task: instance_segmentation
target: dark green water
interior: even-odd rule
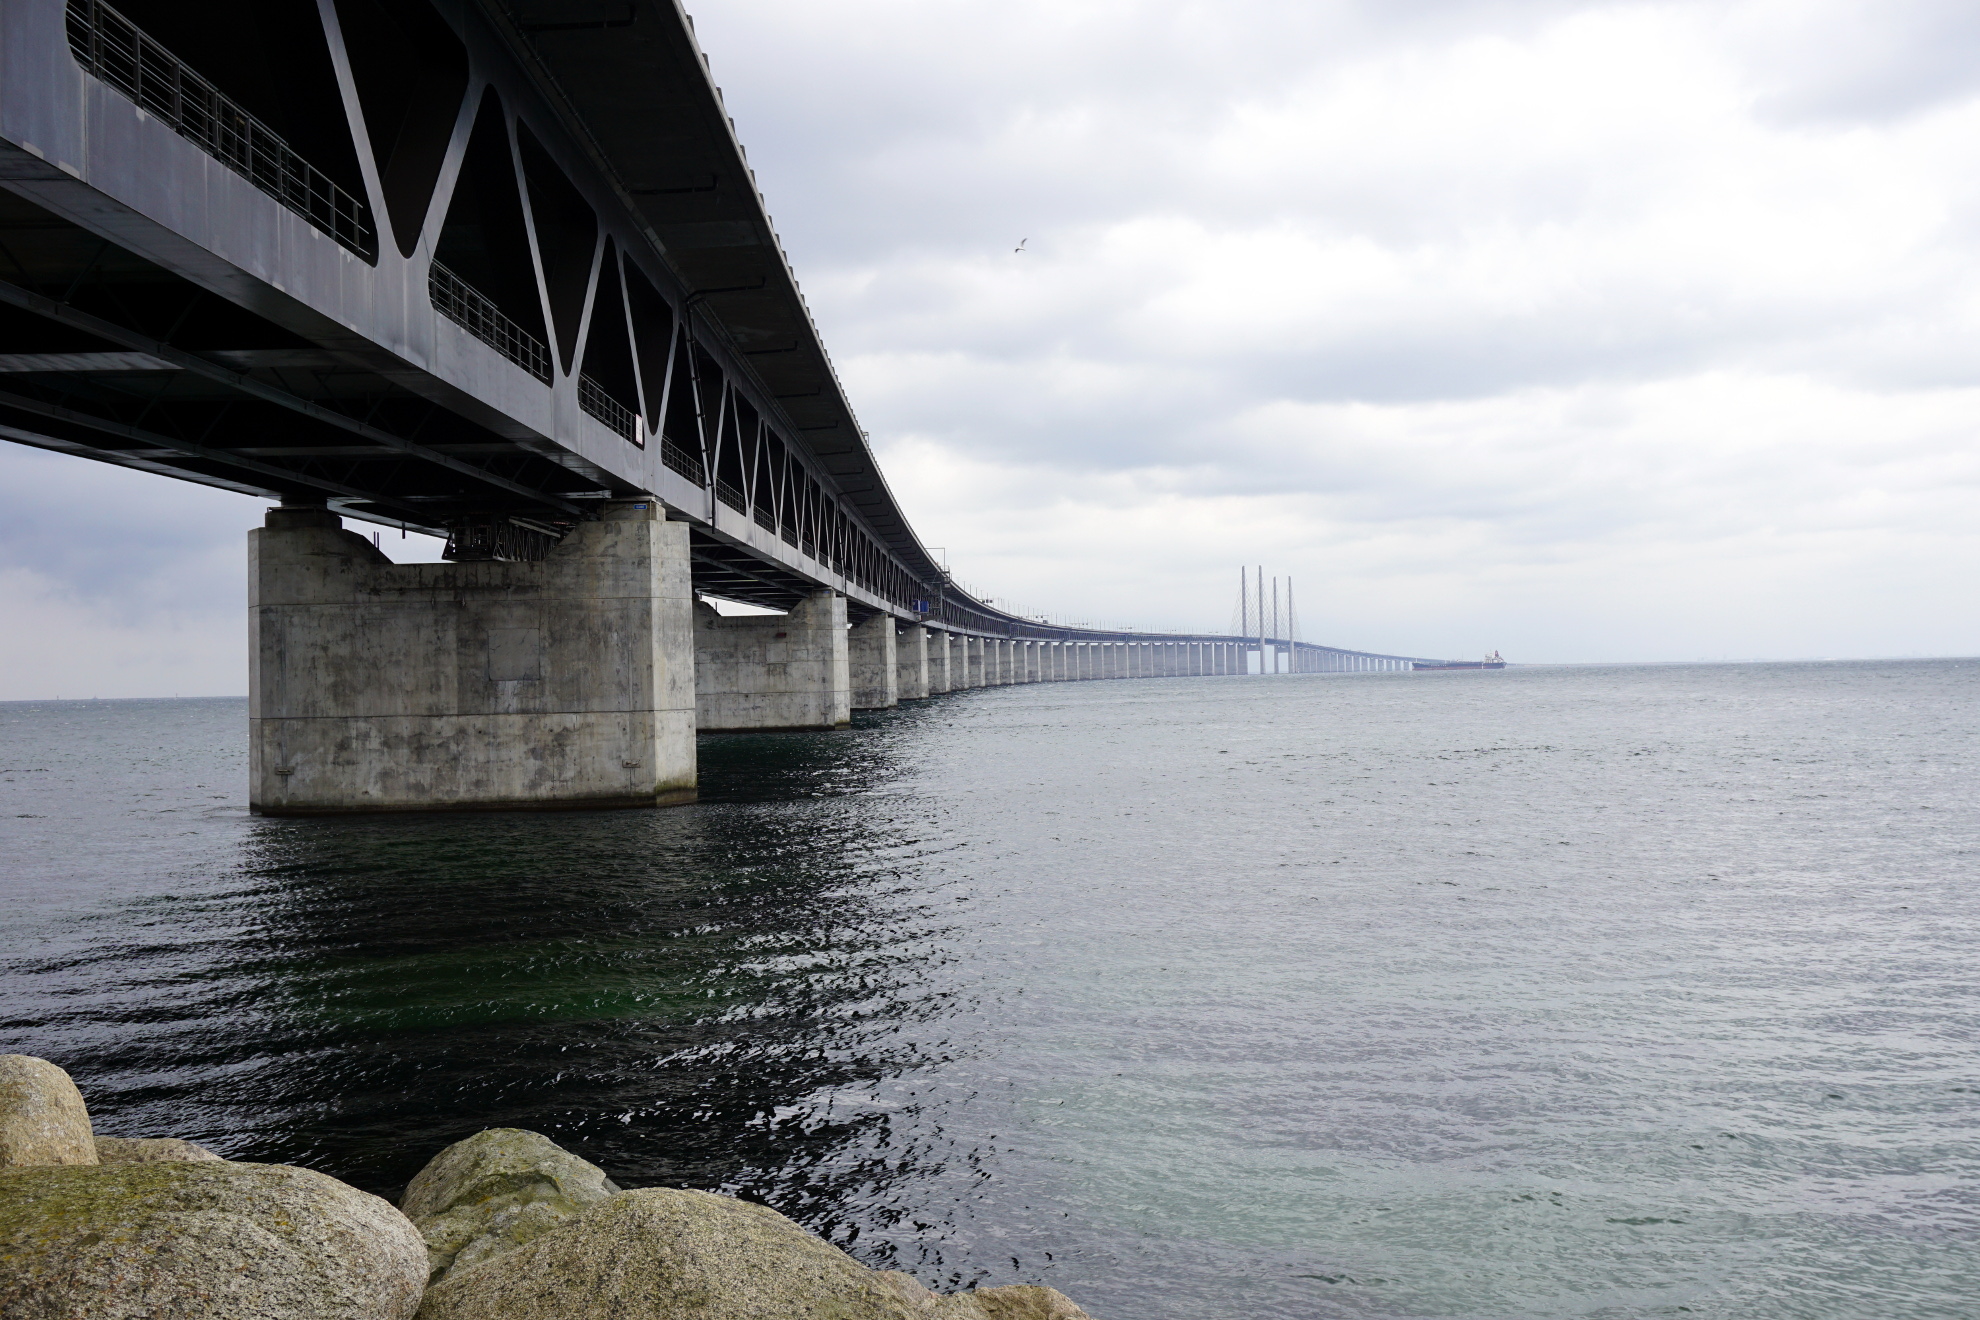
[[[105,1133],[191,1136],[236,1157],[308,1164],[390,1196],[440,1145],[487,1125],[535,1127],[602,1164],[619,1182],[720,1188],[777,1205],[873,1264],[907,1268],[932,1285],[1050,1282],[1106,1320],[1224,1320],[1228,1317],[1964,1317],[1980,1313],[1980,816],[1980,661],[1096,682],[973,692],[867,717],[847,734],[705,739],[701,805],[663,812],[279,822],[244,814],[241,701],[22,703],[0,706],[0,1048],[52,1057],[77,1076]]]

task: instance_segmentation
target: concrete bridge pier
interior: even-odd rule
[[[923,625],[912,625],[899,629],[896,639],[896,700],[919,700],[929,696],[929,630]]]
[[[696,790],[693,611],[687,526],[665,522],[653,501],[606,505],[601,520],[580,524],[540,561],[398,565],[320,504],[274,507],[250,537],[250,810],[266,816],[433,810],[647,807],[693,801]]]
[[[928,637],[928,662],[929,666],[928,689],[931,696],[945,694],[952,690],[952,638],[948,632],[940,630],[930,630]]]
[[[929,696],[934,697],[940,693],[951,693],[962,686],[962,645],[953,633],[930,633],[929,638]]]
[[[848,725],[852,700],[845,598],[822,588],[784,615],[722,616],[704,603],[694,606],[694,662],[697,722],[700,732],[831,729]]]
[[[890,708],[898,704],[897,642],[895,621],[889,614],[875,613],[848,631],[848,657],[851,694],[850,707],[855,710]]]

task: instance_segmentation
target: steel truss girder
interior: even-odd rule
[[[145,444],[154,452],[162,451],[230,466],[275,479],[286,485],[303,485],[404,512],[423,526],[427,514],[386,495],[193,443],[51,403],[0,390],[0,409],[15,411]]]
[[[512,494],[549,505],[582,518],[590,515],[578,504],[500,476],[256,380],[246,374],[156,340],[128,328],[8,282],[0,281],[0,301],[169,363],[175,367],[417,459],[436,465]]]

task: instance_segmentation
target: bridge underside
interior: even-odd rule
[[[277,501],[253,548],[253,796],[259,810],[297,812],[464,806],[649,805],[692,797],[694,729],[837,728],[853,710],[974,686],[1062,679],[1244,672],[1245,646],[1223,637],[1150,637],[1058,627],[1002,612],[956,588],[908,526],[847,403],[685,16],[665,0],[467,0],[9,0],[0,7],[0,438]],[[398,566],[338,523],[345,517],[447,537],[447,564]],[[753,619],[717,619],[697,594],[786,611]]]
[[[445,537],[451,525],[482,513],[504,513],[561,532],[589,515],[583,501],[637,493],[635,489],[537,452],[410,387],[406,373],[357,353],[322,346],[21,197],[0,191],[0,426],[7,439],[275,500],[325,500],[342,514]]]

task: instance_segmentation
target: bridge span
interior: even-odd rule
[[[1063,629],[1002,611],[957,588],[907,524],[844,394],[683,9],[662,0],[0,0],[0,438],[275,500],[251,542],[251,802],[262,813],[664,804],[693,798],[696,730],[836,727],[858,709],[997,683],[1247,672],[1251,653],[1291,654],[1295,670],[1407,667],[1409,659],[1266,639]],[[445,564],[395,564],[348,520],[446,537]],[[771,607],[782,614],[722,617],[702,596]]]

